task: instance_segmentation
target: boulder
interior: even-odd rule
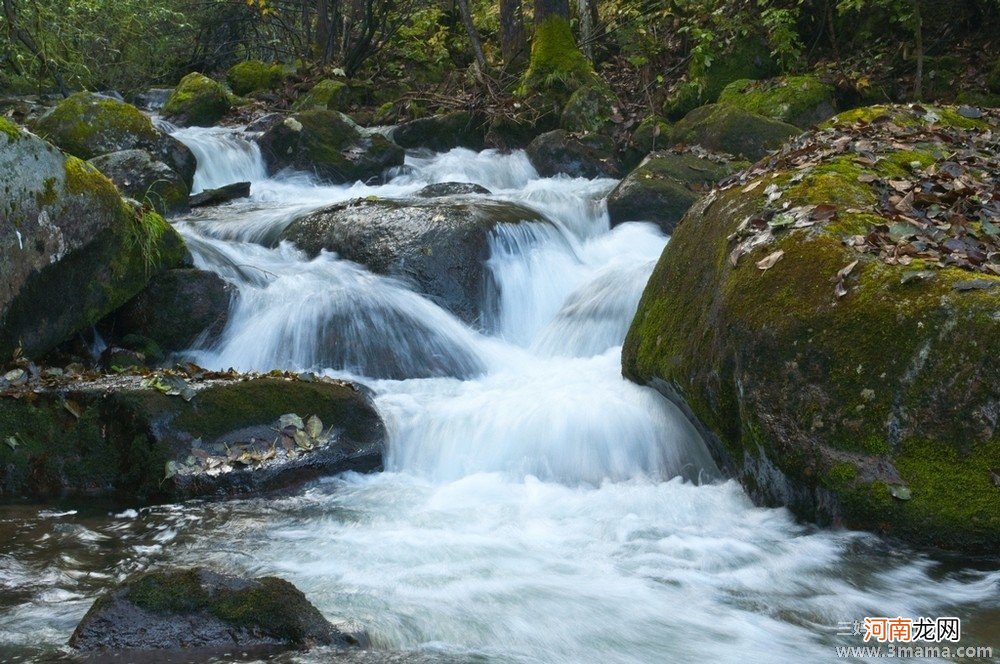
[[[689,153],[656,152],[651,154],[616,187],[608,197],[607,206],[612,227],[627,221],[647,221],[657,224],[665,233],[670,234],[676,225],[695,201],[716,183],[737,170],[740,164],[719,157]]]
[[[996,416],[1000,395],[1000,241],[1000,210],[989,200],[998,183],[987,165],[998,159],[995,137],[1000,123],[997,112],[964,118],[960,109],[913,106],[863,109],[843,114],[820,131],[799,137],[775,156],[698,202],[676,229],[647,286],[623,348],[623,373],[633,381],[654,386],[681,406],[706,435],[721,465],[730,469],[758,502],[788,505],[799,517],[877,531],[915,543],[975,553],[995,553],[1000,547],[1000,422]]]
[[[356,637],[337,631],[294,585],[277,577],[248,578],[216,573],[202,568],[158,570],[137,575],[100,595],[72,634],[68,645],[81,652],[100,651],[104,654],[158,650],[252,648],[258,646],[283,646],[292,647],[357,645]]]
[[[173,91],[173,88],[151,88],[143,92],[136,94],[133,100],[136,107],[146,111],[160,111],[166,103]]]
[[[147,151],[157,160],[166,164],[180,175],[189,189],[192,184],[197,165],[194,155],[185,145],[157,128],[149,118],[135,107],[115,99],[90,93],[77,93],[62,101],[32,125],[32,129],[42,137],[74,156],[87,160],[110,153],[136,149]]]
[[[331,79],[324,79],[319,82],[307,93],[294,102],[292,109],[296,111],[323,110],[337,111],[346,108],[350,89],[345,82]]]
[[[616,126],[614,120],[618,114],[620,103],[615,94],[606,85],[602,83],[583,86],[575,91],[568,99],[561,115],[560,128],[570,132],[581,133],[593,132],[611,134]],[[623,121],[619,116],[618,121]]]
[[[579,137],[562,130],[555,130],[540,135],[533,140],[526,149],[529,159],[541,176],[548,177],[563,174],[573,177],[594,178],[612,178],[621,177],[620,164],[616,155],[614,143],[610,138],[597,134],[589,134]]]
[[[479,322],[485,291],[485,263],[489,256],[489,236],[498,225],[543,222],[544,218],[534,210],[512,203],[484,200],[415,199],[411,200],[359,199],[332,206],[296,219],[282,234],[280,239],[291,241],[308,254],[314,256],[324,249],[336,252],[344,258],[363,264],[373,272],[405,278],[458,317],[469,323]]]
[[[347,183],[377,179],[387,168],[403,165],[404,150],[379,134],[365,135],[340,114],[332,111],[307,111],[290,116],[267,130],[258,140],[269,171],[275,172],[288,168],[312,172],[322,180],[333,183]]]
[[[255,133],[259,134],[267,131],[284,120],[285,115],[278,113],[269,113],[255,119],[245,127],[245,132],[250,133]]]
[[[835,91],[833,86],[822,82],[814,76],[789,76],[759,81],[744,79],[735,81],[724,88],[719,97],[719,103],[739,108],[805,129],[828,119],[836,113]]]
[[[189,204],[191,208],[219,205],[241,198],[246,198],[250,196],[251,186],[251,182],[238,182],[213,189],[208,189],[190,197]]]
[[[651,152],[669,147],[672,124],[661,116],[651,115],[643,119],[632,134],[630,141],[630,148],[638,152],[642,158]]]
[[[112,182],[90,164],[69,156],[42,140],[0,118],[0,190],[5,192],[0,202],[0,338],[0,358],[8,358],[17,346],[28,356],[39,356],[132,299],[159,271],[180,264],[188,255],[182,239],[157,213],[139,210],[123,200]]]
[[[173,501],[198,496],[246,495],[294,486],[318,476],[352,470],[367,471],[379,468],[385,429],[365,389],[343,381],[305,377],[214,374],[189,364],[184,371],[36,379],[17,385],[0,380],[0,440],[8,442],[0,446],[0,497],[116,496],[128,502]]]
[[[161,214],[168,215],[186,212],[188,208],[189,187],[182,176],[163,162],[157,160],[146,150],[125,150],[107,154],[91,159],[90,163],[115,183],[118,188],[123,194],[146,204]]]
[[[285,74],[283,66],[277,63],[267,63],[257,60],[251,60],[238,63],[229,69],[226,75],[227,83],[234,93],[238,95],[247,95],[255,92],[273,90],[278,88],[284,80]]]
[[[114,314],[114,331],[116,336],[139,335],[156,343],[161,351],[168,352],[190,349],[200,338],[210,342],[222,332],[228,320],[231,301],[236,294],[235,288],[215,273],[196,269],[174,269],[159,275],[140,293]]]
[[[395,143],[406,149],[424,148],[437,152],[445,152],[457,147],[478,151],[484,148],[484,130],[483,123],[468,112],[459,111],[451,113],[413,120],[400,125],[393,130],[392,138]]]
[[[710,151],[728,153],[754,162],[789,139],[799,134],[801,130],[791,125],[724,104],[711,104],[693,110],[674,126],[670,139],[675,144],[698,145]]]
[[[221,84],[197,72],[193,72],[183,77],[163,107],[164,116],[170,121],[186,126],[200,126],[209,127],[215,125],[231,110],[234,101],[232,93]]]
[[[416,192],[414,196],[422,198],[435,198],[451,196],[468,195],[490,195],[492,192],[478,184],[472,183],[446,182],[440,183],[430,184]]]

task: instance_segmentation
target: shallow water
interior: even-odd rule
[[[411,661],[554,663],[837,661],[836,646],[861,645],[860,637],[838,636],[839,623],[871,616],[960,616],[966,644],[1000,645],[1000,574],[995,564],[930,558],[863,533],[823,530],[795,523],[786,510],[753,507],[737,483],[722,481],[699,436],[659,394],[620,378],[620,346],[649,274],[667,240],[651,224],[631,223],[609,230],[603,201],[614,181],[538,177],[522,153],[452,151],[443,155],[413,155],[384,185],[318,186],[304,173],[266,177],[257,151],[232,130],[187,129],[176,132],[200,157],[199,188],[251,179],[253,197],[177,221],[200,265],[235,283],[242,293],[221,340],[188,356],[212,368],[315,370],[370,384],[390,433],[383,474],[330,477],[286,496],[221,503],[198,502],[133,510],[94,505],[70,509],[9,506],[0,511],[0,661],[45,661],[63,656],[62,645],[97,593],[130,573],[160,564],[209,565],[222,571],[281,575],[294,583],[335,623],[368,631],[378,651],[351,662],[402,652]],[[297,214],[356,196],[406,197],[428,183],[459,180],[482,184],[499,199],[517,201],[541,211],[553,224],[499,229],[493,238],[483,331],[470,328],[399,281],[380,277],[328,253],[310,260],[289,245],[272,246],[277,235]],[[281,654],[279,661],[325,662],[341,657],[335,652]],[[387,381],[387,367],[426,378]],[[462,366],[462,380],[438,369]]]

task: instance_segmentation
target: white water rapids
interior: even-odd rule
[[[241,291],[220,342],[190,351],[193,360],[212,368],[313,370],[349,377],[372,386],[390,434],[383,473],[330,478],[294,495],[279,498],[157,507],[110,516],[40,515],[25,520],[22,530],[60,547],[59,557],[0,560],[0,588],[17,587],[25,598],[0,611],[0,644],[62,644],[102,583],[151,564],[207,564],[225,571],[278,574],[297,584],[332,621],[367,629],[376,648],[460,662],[593,663],[838,661],[835,646],[862,645],[859,637],[837,636],[838,623],[873,616],[961,615],[965,633],[993,643],[1000,626],[1000,571],[975,569],[900,549],[867,534],[817,529],[796,523],[785,510],[754,507],[736,483],[722,481],[702,441],[678,411],[652,390],[626,382],[620,375],[620,347],[647,278],[667,240],[652,224],[629,223],[610,230],[603,202],[614,181],[539,177],[523,153],[469,152],[411,156],[384,185],[320,186],[304,173],[267,177],[256,147],[229,129],[184,129],[175,134],[199,156],[196,190],[249,179],[252,198],[196,213],[178,223],[200,267],[216,271]],[[353,197],[405,198],[430,182],[473,182],[542,213],[554,224],[500,229],[492,239],[488,268],[497,301],[482,304],[495,312],[487,335],[472,329],[406,285],[325,253],[311,261],[289,244],[271,247],[278,233],[298,214]],[[431,378],[374,380],[385,363]],[[465,367],[472,379],[434,377],[437,362]],[[293,661],[329,662],[331,655],[318,651],[290,656]]]

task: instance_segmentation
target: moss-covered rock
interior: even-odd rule
[[[1000,277],[959,268],[976,266],[952,253],[938,261],[908,254],[906,229],[891,230],[896,222],[882,206],[906,180],[933,178],[944,161],[966,148],[982,156],[988,129],[996,133],[996,118],[964,118],[956,109],[883,107],[843,113],[819,133],[802,137],[781,154],[757,166],[745,180],[703,197],[680,223],[647,286],[623,349],[623,371],[630,379],[656,387],[683,407],[711,441],[720,462],[734,471],[754,498],[769,504],[786,504],[802,517],[887,533],[913,542],[976,553],[996,551],[1000,545],[1000,494],[994,469],[1000,467],[1000,430],[995,414],[1000,398]],[[967,231],[950,226],[941,242],[961,251],[988,237],[989,228],[972,226]],[[997,156],[965,157],[976,179],[995,177],[982,165]],[[903,233],[884,253],[866,238],[890,237]],[[837,139],[858,132],[859,144]]]
[[[727,153],[750,160],[757,160],[792,137],[800,133],[799,129],[791,125],[724,104],[711,104],[696,109],[687,115],[672,128],[671,139],[674,144],[699,145],[710,151]]]
[[[294,585],[275,577],[252,579],[219,574],[203,569],[160,569],[133,577],[99,597],[77,627],[70,639],[69,645],[76,650],[110,652],[123,651],[177,650],[187,648],[240,648],[275,645],[298,647],[319,645],[334,646],[357,645],[357,639],[334,628]]]
[[[584,86],[576,90],[568,99],[562,113],[560,123],[561,128],[571,132],[582,133],[611,133],[616,126],[614,119],[618,111],[620,103],[613,91],[604,84],[593,84]]]
[[[188,210],[189,187],[182,176],[164,163],[155,159],[150,153],[144,150],[124,150],[103,155],[90,160],[90,163],[115,183],[119,190],[128,197],[135,199],[164,215],[183,213]]]
[[[163,107],[164,116],[173,122],[188,126],[212,126],[219,122],[232,108],[235,100],[233,94],[221,84],[197,72],[193,72],[183,77]]]
[[[733,106],[805,129],[830,118],[835,114],[835,91],[833,86],[825,83],[813,76],[790,76],[762,81],[743,79],[731,83],[724,88],[719,97],[719,103]]]
[[[564,130],[555,130],[536,137],[526,148],[529,159],[541,176],[548,177],[563,174],[573,177],[596,178],[615,178],[621,176],[621,168],[613,141],[609,137],[599,134],[574,135]]]
[[[271,173],[287,168],[312,172],[325,181],[339,183],[370,180],[379,177],[385,169],[404,164],[404,150],[380,134],[364,134],[342,114],[331,111],[307,111],[290,116],[272,127],[260,137],[259,142],[265,160]]]
[[[277,89],[283,81],[285,76],[285,71],[283,65],[276,63],[267,63],[257,60],[249,60],[237,64],[228,70],[226,77],[227,82],[234,93],[241,96],[260,91],[267,91]]]
[[[114,184],[87,162],[66,155],[41,139],[4,122],[0,127],[0,256],[4,257],[0,264],[0,358],[8,358],[19,345],[28,356],[40,356],[78,331],[88,327],[138,293],[155,274],[184,260],[187,251],[181,238],[158,214],[140,211],[122,199]]]
[[[363,388],[339,381],[206,374],[195,371],[190,374],[116,375],[84,379],[67,378],[0,390],[0,440],[17,442],[0,446],[0,498],[49,497],[64,495],[113,495],[131,503],[177,499],[205,495],[235,495],[286,487],[320,475],[352,469],[370,470],[380,466],[384,427]],[[316,415],[323,430],[303,438],[278,420],[291,412],[304,420]]]
[[[128,150],[145,150],[181,175],[189,189],[196,169],[196,159],[187,147],[155,127],[150,118],[130,104],[108,97],[85,92],[75,94],[60,102],[32,125],[32,129],[42,137],[70,154],[86,160],[110,153]]]
[[[568,20],[552,14],[536,26],[532,44],[529,64],[521,82],[520,93],[526,97],[539,96],[561,107],[573,92],[584,86],[601,84],[590,62],[577,47]]]
[[[658,224],[665,233],[670,234],[680,219],[701,195],[719,181],[746,164],[721,158],[666,152],[658,152],[649,155],[637,168],[627,175],[608,197],[607,205],[612,227],[627,221],[646,221]]]
[[[669,147],[671,136],[672,124],[662,116],[652,115],[643,119],[631,135],[629,148],[639,154],[641,158],[651,152]]]
[[[346,82],[330,79],[324,79],[317,83],[311,90],[296,101],[293,106],[294,111],[323,110],[341,111],[346,107],[351,90]]]
[[[438,152],[443,152],[458,147],[479,151],[483,149],[485,129],[483,119],[464,111],[458,111],[414,120],[401,124],[393,130],[392,140],[402,147],[408,149],[426,148]]]

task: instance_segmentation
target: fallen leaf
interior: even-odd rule
[[[756,264],[759,269],[765,271],[774,266],[783,256],[785,252],[782,250],[777,250],[758,262]]]
[[[64,408],[77,419],[81,418],[83,410],[77,403],[70,399],[66,399],[63,403]]]
[[[323,423],[316,415],[312,415],[306,422],[305,429],[306,434],[313,439],[319,439],[323,431]]]
[[[302,419],[299,415],[293,413],[282,415],[279,419],[279,425],[281,429],[285,429],[289,427],[292,427],[298,430],[304,430],[305,425]]]

